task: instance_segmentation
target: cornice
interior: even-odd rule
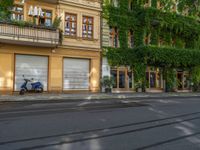
[[[101,3],[99,1],[101,0],[59,0],[58,4],[68,5],[82,8],[93,10],[98,11],[102,11],[101,7]]]

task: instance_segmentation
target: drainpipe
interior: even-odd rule
[[[102,53],[103,47],[103,29],[102,31],[103,25],[103,0],[100,0],[101,5],[100,3],[101,8],[100,17],[100,50],[101,48],[100,57],[100,81],[102,80],[102,68],[103,62],[102,64],[103,55],[103,51]],[[100,92],[102,92],[102,87],[101,82],[100,83]]]

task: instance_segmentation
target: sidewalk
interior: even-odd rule
[[[19,102],[24,101],[28,102],[35,101],[66,101],[85,100],[99,100],[118,99],[131,99],[136,100],[140,99],[167,98],[180,97],[178,98],[196,97],[200,97],[200,93],[115,93],[109,94],[103,93],[91,94],[93,93],[87,94],[51,94],[46,93],[42,94],[26,94],[22,96],[20,95],[0,95],[0,102]]]

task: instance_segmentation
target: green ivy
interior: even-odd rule
[[[136,80],[144,79],[145,73],[144,66],[158,66],[163,68],[166,74],[165,79],[169,81],[167,83],[171,89],[174,82],[173,78],[175,79],[174,73],[174,69],[177,68],[185,69],[188,68],[193,68],[200,65],[200,24],[198,20],[200,12],[200,4],[199,0],[181,0],[177,6],[179,14],[170,11],[171,7],[175,4],[173,0],[160,0],[162,6],[162,10],[156,9],[157,5],[157,0],[151,0],[151,6],[153,7],[145,8],[143,6],[146,0],[132,0],[134,5],[133,10],[129,10],[128,4],[129,0],[120,0],[117,8],[110,5],[108,1],[104,2],[103,11],[103,17],[108,20],[109,26],[116,26],[119,30],[119,34],[120,48],[116,48],[104,47],[106,55],[110,64],[113,66],[118,66],[123,65],[127,66],[136,67],[135,72],[142,72],[136,75]],[[128,48],[128,33],[131,28],[134,32],[134,41],[135,47],[132,49]],[[144,38],[147,34],[151,35],[150,45],[145,47]],[[188,7],[188,16],[184,16],[184,12]],[[159,40],[162,39],[163,45],[159,46]]]

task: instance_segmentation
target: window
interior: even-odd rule
[[[23,6],[19,5],[15,5],[12,10],[12,12],[11,19],[16,20],[18,20],[19,21],[24,19],[24,10]]]
[[[149,45],[150,43],[150,39],[151,35],[149,34],[147,34],[144,39],[144,43],[145,45]]]
[[[162,1],[158,0],[157,3],[157,8],[161,10],[163,10],[165,6],[165,5]]]
[[[171,5],[172,11],[173,12],[177,12],[177,10],[178,0],[173,0],[172,7]]]
[[[156,67],[147,67],[146,74],[147,89],[148,88],[162,88],[162,78],[161,69]]]
[[[145,0],[144,8],[145,7],[146,8],[151,6],[151,0]]]
[[[133,30],[131,30],[129,31],[129,35],[128,39],[129,43],[127,44],[129,44],[129,48],[133,48],[134,46],[134,35]]]
[[[176,38],[174,38],[176,37],[172,38],[171,46],[174,47],[176,47]]]
[[[93,17],[83,16],[83,20],[82,33],[83,38],[92,39],[93,37]]]
[[[111,0],[111,5],[115,7],[118,7],[119,3],[118,0]]]
[[[117,48],[119,46],[118,42],[119,44],[118,39],[118,31],[117,27],[112,28],[114,27],[110,27],[110,33],[109,37],[110,35],[109,40],[110,46],[113,47]]]
[[[159,38],[159,43],[158,41],[159,46],[163,46],[165,44],[164,39],[161,35]]]
[[[130,0],[129,3],[129,10],[133,10],[134,4],[133,0]]]
[[[52,11],[48,10],[42,10],[42,12],[43,16],[39,16],[39,25],[50,26],[52,25]]]
[[[77,28],[77,15],[73,14],[66,13],[65,18],[65,35],[70,36],[76,36]]]

